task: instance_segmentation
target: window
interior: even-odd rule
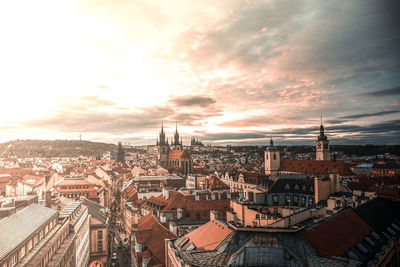
[[[18,253],[15,253],[12,257],[11,263],[13,267],[14,266],[17,264],[18,260]]]
[[[306,197],[304,196],[302,196],[302,205],[304,206],[306,203]]]
[[[273,195],[273,202],[278,202],[279,200],[278,195]]]
[[[268,154],[266,154],[266,158],[268,161]]]
[[[74,187],[75,186],[71,185],[70,184],[69,189],[74,189]]]
[[[68,194],[68,198],[73,198],[73,193],[69,192]]]
[[[84,192],[83,194],[86,198],[87,196],[88,198],[89,194],[88,192]]]
[[[290,203],[289,202],[291,199],[291,195],[290,194],[286,194],[285,197],[286,203]]]
[[[313,198],[309,198],[309,205],[313,205],[314,203],[314,202]]]
[[[293,200],[295,203],[298,203],[299,199],[298,195],[294,195]]]
[[[82,187],[80,185],[76,185],[75,187],[76,189],[80,189]]]
[[[102,240],[98,240],[97,246],[98,252],[102,252],[103,250],[103,241]]]
[[[67,189],[67,187],[65,186],[61,186],[62,189]]]
[[[98,240],[102,240],[103,238],[103,231],[102,230],[98,230],[97,233]]]
[[[60,193],[60,197],[65,197],[67,195],[64,193]]]
[[[273,157],[273,159],[276,160],[276,154],[274,152]]]
[[[21,260],[25,255],[25,251],[26,253],[25,247],[26,246],[22,247],[22,249],[20,250]]]
[[[84,189],[88,189],[88,185],[84,185],[83,187]]]

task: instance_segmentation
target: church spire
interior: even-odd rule
[[[327,138],[326,135],[324,133],[324,127],[322,123],[322,116],[321,114],[321,118],[320,121],[321,119],[320,130],[320,135],[318,136],[318,140],[325,140],[326,142]]]
[[[270,141],[270,147],[274,146],[273,145],[273,141],[272,136],[271,134]]]

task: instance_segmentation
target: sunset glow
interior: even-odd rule
[[[272,134],[278,144],[313,144],[322,114],[327,133],[334,144],[365,143],[399,143],[400,119],[400,43],[398,5],[393,1],[354,1],[348,2],[302,1],[143,1],[4,1],[0,3],[0,86],[3,100],[0,107],[1,141],[20,139],[78,139],[80,134],[85,140],[139,144],[154,144],[162,121],[166,126],[168,135],[172,136],[176,120],[185,144],[195,135],[206,143],[225,144],[265,144]]]

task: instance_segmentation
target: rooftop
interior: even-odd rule
[[[32,234],[45,223],[53,216],[57,213],[57,211],[37,204],[31,204],[31,205],[12,215],[1,220],[0,221],[0,260],[2,259]]]

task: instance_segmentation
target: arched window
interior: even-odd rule
[[[276,160],[276,154],[274,152],[273,157],[273,159]]]

